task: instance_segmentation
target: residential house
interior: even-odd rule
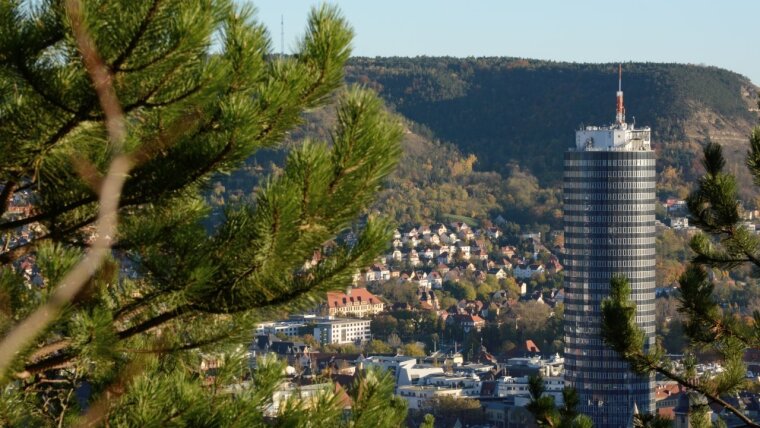
[[[370,282],[379,282],[386,281],[390,279],[390,270],[383,265],[379,264],[374,264],[365,274],[365,281]]]
[[[438,224],[433,224],[430,228],[432,233],[439,235],[439,236],[447,233],[449,231],[448,230],[445,225],[441,223],[436,223]]]
[[[421,241],[415,236],[416,237],[408,237],[405,242],[406,245],[410,248],[415,248],[419,245]]]
[[[436,256],[433,250],[434,249],[427,247],[429,248],[425,248],[425,250],[420,253],[420,257],[426,260],[430,260],[434,258]]]
[[[511,259],[513,257],[517,254],[517,248],[513,246],[504,246],[500,248],[501,254]]]
[[[428,275],[423,271],[417,271],[416,273],[417,281],[418,285],[426,290],[429,290],[432,286],[428,278]]]
[[[445,321],[450,324],[455,324],[462,328],[465,333],[469,333],[471,331],[480,331],[485,325],[485,320],[478,315],[466,314],[454,314],[449,316]]]
[[[443,279],[442,275],[437,271],[433,271],[428,275],[428,279],[430,282],[431,287],[435,289],[439,289],[442,287]]]
[[[436,311],[440,309],[438,300],[436,294],[431,290],[426,290],[423,288],[418,289],[418,295],[420,303],[420,306],[422,309]]]
[[[449,233],[444,240],[444,242],[448,242],[450,244],[454,244],[459,241],[457,234],[453,233]]]
[[[441,243],[441,241],[439,235],[435,234],[428,234],[430,235],[425,235],[425,241],[430,244],[435,245],[437,245]]]
[[[477,249],[472,251],[471,254],[471,258],[476,260],[483,261],[487,261],[489,257],[488,252],[481,248],[477,248]]]
[[[457,309],[458,313],[465,314],[478,314],[483,310],[484,306],[483,302],[479,300],[468,300],[462,299],[457,304]]]
[[[414,271],[404,271],[400,273],[399,278],[402,282],[406,282],[411,281],[413,280],[415,275]]]
[[[471,240],[475,238],[475,236],[474,232],[470,229],[466,229],[458,232],[458,237],[463,240],[467,241]]]
[[[457,265],[457,267],[461,270],[469,272],[475,272],[477,268],[476,267],[473,263],[469,262],[462,262]]]
[[[491,227],[486,229],[486,235],[491,239],[498,239],[501,235],[502,237],[502,233],[500,229],[495,227]]]
[[[458,251],[461,256],[466,259],[470,259],[470,253],[471,247],[467,244],[461,241],[458,245]]]
[[[470,230],[470,226],[463,222],[452,222],[450,225],[453,231],[458,232],[464,231],[466,230]]]
[[[443,251],[445,252],[440,253],[437,258],[437,262],[440,264],[447,264],[451,263],[452,259],[452,258],[449,252]]]
[[[411,250],[409,253],[408,257],[408,261],[410,265],[415,266],[421,264],[418,252],[415,250]]]
[[[434,244],[430,246],[430,247],[433,252],[434,256],[437,257],[442,251],[446,251],[448,250],[447,246],[445,250],[442,250],[442,249],[441,245],[437,244]]]
[[[497,279],[505,279],[507,276],[506,272],[501,268],[493,268],[495,269],[490,269],[488,270],[488,274],[492,275]]]
[[[545,269],[544,265],[539,263],[537,264],[534,263],[529,265],[525,264],[520,265],[514,268],[514,277],[521,279],[527,279],[539,274],[544,273]]]

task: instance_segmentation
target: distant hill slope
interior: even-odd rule
[[[378,90],[390,105],[404,116],[430,129],[436,138],[454,143],[462,152],[475,154],[478,159],[477,169],[505,172],[512,161],[531,171],[543,184],[556,186],[561,177],[563,152],[574,143],[574,130],[582,124],[608,124],[614,119],[617,64],[578,64],[507,58],[470,58],[420,57],[416,58],[353,58],[347,69],[347,80],[364,84]],[[738,166],[746,152],[747,134],[756,121],[756,89],[746,77],[720,68],[678,64],[628,63],[623,65],[623,86],[628,121],[653,127],[655,147],[660,157],[659,168],[674,167],[681,180],[692,181],[697,170],[699,148],[708,138],[727,145],[730,162]]]
[[[433,140],[423,135],[427,131],[406,120],[402,142],[403,154],[396,170],[386,182],[373,208],[401,223],[416,224],[442,221],[453,216],[470,219],[478,223],[501,214],[509,218],[511,222],[526,225],[550,224],[557,228],[559,222],[559,193],[557,189],[540,188],[536,178],[517,167],[512,168],[506,178],[497,172],[474,171],[472,167],[480,161],[474,156],[463,154],[452,144]],[[263,176],[278,174],[283,165],[288,148],[300,144],[307,138],[329,141],[329,131],[335,120],[335,106],[328,106],[304,114],[304,124],[291,132],[281,148],[261,151],[247,160],[245,165],[228,175],[219,177],[210,194],[211,199],[217,206],[249,198]]]

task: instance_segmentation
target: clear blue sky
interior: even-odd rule
[[[510,56],[564,61],[587,62],[649,61],[714,65],[740,73],[751,78],[754,83],[760,85],[760,0],[648,0],[626,1],[602,0],[458,0],[338,0],[331,3],[337,3],[355,30],[354,54],[361,56]],[[252,3],[258,10],[257,18],[269,27],[274,47],[280,51],[280,18],[284,17],[286,52],[294,47],[296,39],[304,30],[308,9],[322,2],[303,0],[236,0],[240,3]]]

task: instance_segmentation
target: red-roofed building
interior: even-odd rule
[[[540,349],[538,347],[532,340],[529,339],[525,341],[525,347],[528,353],[540,353]]]
[[[446,320],[446,322],[452,324],[456,323],[462,328],[465,333],[468,333],[473,330],[480,331],[485,325],[485,320],[478,315],[462,314],[454,314],[449,316]]]
[[[349,315],[360,317],[379,313],[384,310],[384,304],[380,299],[365,288],[349,288],[346,293],[338,292],[328,292],[326,305],[328,315],[340,315],[345,316]]]

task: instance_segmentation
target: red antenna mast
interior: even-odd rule
[[[619,64],[619,85],[617,93],[617,100],[616,119],[616,123],[620,125],[621,124],[625,123],[625,110],[623,101],[622,82],[622,66],[623,65]]]

